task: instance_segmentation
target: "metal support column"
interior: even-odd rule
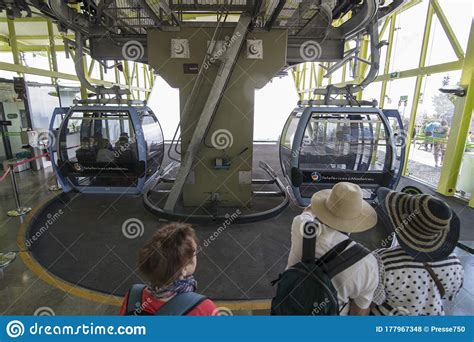
[[[447,145],[446,153],[437,189],[438,192],[447,196],[453,196],[455,193],[457,181],[462,161],[464,155],[467,137],[471,123],[472,115],[474,108],[474,21],[472,21],[467,50],[463,65],[460,86],[464,87],[467,91],[465,97],[458,97],[456,101],[452,124]],[[474,207],[473,193],[471,195],[470,207]]]
[[[321,65],[321,63],[319,63],[318,66],[318,78],[316,84],[317,84],[317,88],[321,88],[323,83],[324,70]],[[322,99],[321,98],[321,96],[319,93],[316,98],[318,100]]]
[[[202,143],[206,131],[218,106],[228,81],[230,78],[243,43],[246,39],[247,33],[251,20],[250,16],[242,15],[239,20],[235,29],[234,34],[237,38],[227,51],[227,57],[221,65],[208,96],[201,114],[197,123],[187,150],[184,156],[173,186],[165,203],[164,209],[172,212],[181,194],[187,177],[193,165],[196,156]]]
[[[82,85],[81,84],[80,91],[81,95],[81,99],[86,100],[88,99],[88,92],[86,87]],[[87,57],[84,55],[82,58],[82,62],[84,66],[84,70],[87,70]]]
[[[10,217],[16,217],[24,215],[31,211],[31,207],[25,207],[21,206],[21,204],[18,189],[18,185],[16,179],[14,168],[15,168],[14,164],[14,160],[7,166],[9,167],[12,187],[13,194],[16,206],[16,209],[10,210],[6,213]]]
[[[148,85],[147,75],[146,66],[145,64],[142,64],[143,75],[144,83],[144,88],[147,89]],[[145,100],[146,98],[146,93],[145,95]]]
[[[359,57],[364,60],[368,59],[369,38],[370,37],[366,36],[362,38],[360,55]],[[357,79],[357,83],[361,83],[362,81],[365,77],[368,66],[368,64],[358,61]],[[356,99],[361,102],[363,95],[363,90],[360,90],[356,95]]]
[[[139,68],[137,63],[134,63],[135,73],[136,79],[136,83],[137,87],[140,87],[140,77]],[[137,94],[137,99],[140,100],[141,98],[141,91],[138,91]]]
[[[123,72],[126,84],[128,89],[130,89],[131,85],[129,69],[129,64],[127,60],[125,60],[123,61],[124,67]],[[130,91],[130,94],[127,94],[127,100],[130,100],[132,96],[134,99],[134,95],[133,91]]]
[[[384,73],[382,74],[388,74],[390,70],[391,61],[391,57],[393,49],[394,36],[396,21],[396,14],[392,14],[390,17],[390,21],[389,38],[388,37],[389,44],[387,47],[386,53],[386,57],[384,69]],[[384,108],[386,95],[387,87],[388,80],[383,80],[382,83],[381,92],[380,96],[379,103],[380,108]]]
[[[51,62],[51,70],[55,72],[59,71],[58,70],[57,58],[55,42],[54,35],[53,26],[51,20],[48,20],[47,23],[48,34],[49,40],[49,50]],[[55,84],[56,84],[58,79],[53,77],[52,80],[54,85]]]
[[[117,61],[115,61],[114,72],[115,78],[115,82],[116,84],[120,84],[120,76],[119,69],[117,67]]]

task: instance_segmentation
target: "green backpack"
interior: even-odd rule
[[[271,315],[338,315],[340,314],[337,292],[331,280],[334,276],[347,269],[362,259],[370,253],[367,249],[357,243],[346,250],[352,241],[351,239],[347,239],[338,244],[319,259],[315,259],[316,237],[308,238],[304,237],[303,242],[303,252],[302,261],[291,267],[281,274],[276,280],[272,281],[272,286],[278,283],[276,296],[273,298],[271,308]],[[314,224],[311,221],[306,224]]]

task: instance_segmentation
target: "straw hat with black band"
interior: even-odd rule
[[[384,212],[388,217],[391,224],[388,227],[390,232],[394,232],[401,247],[411,256],[416,260],[420,262],[427,262],[443,260],[449,256],[453,251],[459,239],[460,229],[460,223],[459,219],[452,209],[443,201],[433,196],[425,194],[416,195],[412,195],[394,191],[384,187],[377,189],[377,196]]]
[[[345,182],[341,182],[334,185],[332,189],[320,190],[313,195],[311,201],[311,213],[322,223],[333,229],[346,233],[353,233],[362,232],[374,227],[377,222],[377,214],[370,204],[363,200],[362,189],[356,184]]]

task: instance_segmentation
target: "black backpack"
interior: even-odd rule
[[[303,250],[302,261],[291,267],[279,275],[278,279],[272,281],[272,285],[278,284],[276,296],[273,298],[271,308],[271,315],[338,315],[340,314],[337,292],[332,283],[331,279],[338,274],[358,262],[370,253],[367,249],[357,243],[346,250],[352,241],[351,239],[347,239],[338,244],[319,259],[315,259],[316,236],[309,238],[303,237]],[[310,225],[315,223],[308,222]]]
[[[125,315],[140,315],[138,316],[146,315],[169,316],[179,316],[186,315],[193,309],[206,299],[207,297],[194,292],[182,293],[176,295],[162,306],[159,310],[154,313],[150,313],[147,309],[148,304],[142,302],[143,291],[147,286],[143,284],[135,284],[130,288],[128,295]]]

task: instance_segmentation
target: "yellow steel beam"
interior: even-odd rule
[[[464,87],[467,91],[466,96],[457,98],[449,137],[447,145],[446,153],[437,189],[438,192],[448,196],[453,196],[455,193],[457,181],[462,161],[464,155],[467,138],[471,123],[472,115],[474,108],[474,20],[471,24],[470,33],[460,81],[460,86]],[[471,198],[470,206],[474,207],[474,202]],[[474,197],[473,193],[470,197]]]
[[[91,59],[88,69],[88,72],[87,73],[89,78],[90,78],[93,72],[95,64],[95,60],[93,59]]]
[[[16,18],[15,21],[18,22],[46,22],[47,20],[46,18],[40,17],[29,17],[25,18]],[[0,18],[0,23],[3,23],[8,22],[9,19],[5,17],[1,17],[3,18]]]
[[[119,84],[121,82],[120,79],[120,74],[118,69],[117,66],[114,67],[114,71],[115,79],[116,84]],[[116,65],[117,65],[117,61],[115,61],[115,65]]]
[[[61,79],[75,81],[79,81],[76,75],[60,72],[56,72],[43,69],[12,64],[13,63],[0,62],[0,70],[34,75],[48,77],[55,77]],[[99,85],[110,86],[117,85],[124,86],[123,84],[115,83],[109,81],[94,79],[90,79],[91,83]],[[125,86],[132,90],[148,92],[150,91],[150,89],[140,88],[132,86]]]
[[[18,52],[45,52],[50,49],[48,45],[24,45],[20,43],[17,43],[17,48]],[[7,45],[3,45],[5,46],[0,46],[0,52],[5,53],[12,53],[13,51],[12,47]],[[64,52],[64,46],[56,46],[56,52]]]
[[[413,77],[422,76],[453,71],[457,70],[461,70],[463,65],[463,61],[456,61],[448,62],[440,64],[402,71],[398,73],[396,79],[410,78]],[[378,76],[372,83],[381,82],[385,80],[389,80],[393,79],[391,73]],[[342,87],[351,84],[355,84],[355,80],[350,81],[337,83],[333,86]],[[310,92],[314,91],[314,88],[310,89],[303,89],[299,91],[299,93]]]
[[[144,86],[146,89],[148,85],[146,66],[145,64],[142,64],[143,78]]]
[[[125,80],[125,82],[129,88],[131,86],[129,68],[129,64],[127,60],[124,60],[123,63],[124,67],[123,72]],[[132,95],[133,99],[135,99],[133,92],[130,93],[132,94],[127,94],[127,99],[130,100]]]
[[[439,64],[430,66],[421,67],[419,68],[402,71],[397,74],[397,79],[408,78],[418,76],[422,76],[452,71],[461,69],[463,64],[462,60],[458,61],[453,61]],[[376,78],[376,81],[381,81],[391,79],[391,74],[384,74]]]
[[[18,48],[18,44],[16,35],[15,24],[13,20],[9,18],[7,18],[7,23],[9,35],[9,43],[13,57],[14,64],[18,65],[22,64],[20,62],[20,58]]]
[[[53,26],[51,20],[47,20],[47,24],[49,43],[49,47],[48,54],[51,62],[50,65],[50,70],[57,72],[58,70],[57,58],[56,49]],[[55,84],[57,83],[57,78],[52,78],[52,83]]]
[[[50,38],[49,34],[47,35],[17,35],[17,39],[20,40],[49,40]],[[53,35],[54,39],[58,40],[62,40],[63,38],[62,36],[58,35],[54,35],[54,32]],[[72,40],[76,37],[73,35],[65,35],[66,39],[67,38]],[[18,20],[19,19],[15,19],[16,23]],[[45,21],[48,22],[52,22],[49,20]]]
[[[322,87],[323,82],[324,70],[321,65],[321,63],[319,63],[318,66],[319,69],[318,70],[317,87],[318,88]],[[321,99],[321,95],[318,94],[317,97],[318,101],[319,100]]]
[[[134,65],[135,72],[136,78],[136,86],[139,87],[140,87],[140,79],[139,74],[140,76],[139,70],[138,63],[135,62]],[[137,99],[140,100],[140,92],[137,92]]]
[[[83,100],[87,100],[88,98],[88,91],[86,87],[81,83],[80,89],[81,97]],[[86,73],[87,67],[87,56],[83,55],[81,59],[83,66],[84,73]],[[89,77],[86,75],[83,76],[91,83],[90,81],[90,77]]]

